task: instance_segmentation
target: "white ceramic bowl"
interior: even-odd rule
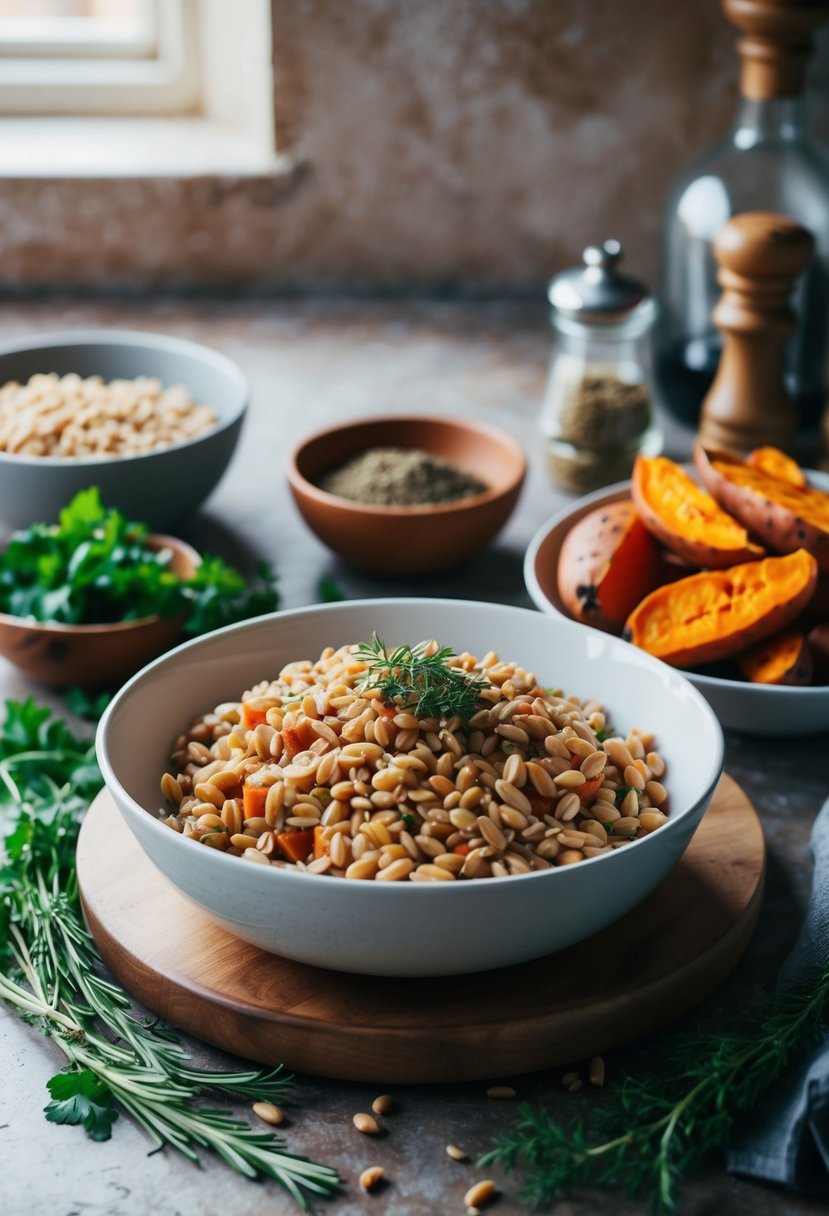
[[[484,603],[403,598],[339,603],[268,616],[229,627],[175,649],[132,678],[114,699],[100,722],[96,745],[106,784],[145,852],[171,882],[233,933],[269,951],[321,967],[371,974],[416,976],[473,972],[517,963],[561,949],[604,928],[642,900],[670,872],[698,826],[720,776],[723,760],[722,733],[706,702],[681,675],[615,638],[525,609]],[[235,700],[256,681],[274,677],[286,662],[299,658],[316,659],[324,647],[370,639],[373,629],[390,644],[429,638],[481,655],[490,649],[533,670],[540,682],[605,704],[616,729],[653,728],[666,761],[671,810],[668,823],[651,835],[610,853],[566,867],[510,877],[436,884],[388,884],[332,878],[246,863],[190,842],[158,821],[159,783],[173,740],[195,716],[226,700]]]
[[[249,398],[248,382],[237,366],[218,352],[190,341],[152,333],[107,330],[51,333],[0,346],[0,385],[13,380],[25,382],[36,373],[99,375],[106,380],[153,375],[166,386],[183,385],[197,403],[212,405],[219,417],[219,425],[208,433],[172,447],[134,456],[92,458],[38,457],[0,452],[0,526],[10,530],[28,527],[34,521],[56,522],[59,512],[79,490],[97,484],[106,506],[119,508],[128,518],[146,522],[153,531],[168,531],[200,505],[219,483],[234,452]]]
[[[769,736],[809,734],[829,730],[829,687],[761,686],[735,680],[688,672],[687,677],[706,698],[724,727],[752,734]],[[579,519],[597,507],[630,497],[630,481],[625,481],[602,489],[580,499],[554,516],[539,528],[527,549],[524,562],[524,580],[532,600],[541,611],[561,619],[570,620],[558,593],[557,570],[560,551],[566,535]],[[829,475],[808,471],[809,482],[822,489],[829,490]],[[593,632],[598,632],[590,626],[579,625]]]

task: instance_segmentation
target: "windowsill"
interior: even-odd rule
[[[117,118],[9,117],[0,120],[0,178],[116,178],[289,175],[295,162],[272,151],[247,130],[202,118]]]

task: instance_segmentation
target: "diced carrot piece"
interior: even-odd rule
[[[380,716],[387,720],[391,720],[400,711],[398,706],[388,702],[382,701],[377,701],[376,705]]]
[[[305,749],[304,743],[298,731],[294,728],[284,728],[282,732],[283,741],[290,751],[297,754]]]
[[[245,729],[254,729],[257,725],[264,724],[267,720],[265,710],[257,708],[246,702],[242,704],[240,725]]]
[[[537,791],[525,789],[523,792],[530,802],[533,814],[539,818],[543,818],[544,814],[553,814],[556,803],[555,798],[539,794]]]
[[[604,781],[604,773],[601,773],[596,776],[587,780],[575,790],[582,804],[586,804],[593,799]]]
[[[276,841],[277,846],[284,859],[291,861],[304,861],[314,847],[315,830],[310,828],[297,831],[277,834]]]
[[[329,854],[329,843],[326,837],[325,828],[319,824],[313,828],[313,845],[314,859],[319,859]]]
[[[245,820],[264,816],[268,787],[245,784],[243,788],[243,812]]]
[[[521,702],[513,709],[513,716],[527,715],[531,715],[533,711],[531,703]]]
[[[467,855],[471,851],[469,843],[462,842],[453,847],[453,853],[460,855]]]

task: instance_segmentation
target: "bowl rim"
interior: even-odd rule
[[[58,330],[12,340],[0,342],[0,362],[6,356],[54,348],[106,346],[163,351],[172,354],[186,355],[200,360],[233,383],[236,403],[220,415],[217,425],[210,430],[199,435],[149,451],[125,455],[72,457],[51,455],[37,456],[0,451],[0,462],[33,467],[82,468],[89,466],[113,466],[122,463],[146,460],[185,449],[220,435],[237,424],[244,415],[250,400],[250,383],[241,368],[227,356],[209,346],[186,338],[143,330],[115,329],[98,330],[85,328],[76,330]],[[0,384],[7,383],[0,367]]]
[[[131,816],[137,816],[148,830],[170,834],[171,830],[159,817],[138,803],[120,783],[109,760],[107,743],[112,721],[119,707],[136,685],[152,677],[152,673],[163,664],[180,661],[188,652],[211,646],[218,637],[253,629],[276,619],[304,618],[311,611],[320,616],[340,613],[348,609],[425,605],[437,609],[449,606],[469,610],[470,601],[442,598],[401,596],[342,601],[276,612],[232,624],[181,644],[155,659],[126,681],[107,706],[99,722],[95,736],[96,756],[107,788],[114,797],[122,813],[126,807]],[[640,661],[664,679],[669,675],[671,679],[687,686],[685,690],[712,726],[716,747],[698,795],[661,829],[629,843],[636,849],[651,848],[659,841],[661,830],[678,830],[679,824],[689,817],[701,803],[710,802],[725,767],[725,743],[722,728],[710,705],[684,674],[643,651],[630,648]],[[309,891],[308,882],[331,884],[327,876],[277,867],[267,867],[272,877],[264,881],[300,883],[300,890]],[[546,880],[559,871],[555,866],[549,869],[486,879],[486,885]],[[554,618],[529,608],[486,601],[472,601],[474,605],[501,610],[511,615]],[[364,882],[359,885],[363,891],[393,887],[408,891],[433,884]],[[578,869],[606,862],[617,853],[628,854],[626,847],[579,862]],[[215,850],[207,848],[200,864],[211,867],[228,865]],[[476,889],[476,883],[439,883],[440,889]],[[559,617],[566,629],[579,630],[583,627],[567,618]],[[611,647],[621,644],[621,639],[603,633]],[[188,842],[176,832],[172,834],[182,849]],[[226,876],[227,870],[212,871]]]
[[[511,434],[492,424],[453,416],[407,413],[370,416],[362,415],[312,432],[299,441],[290,452],[286,464],[286,472],[291,488],[322,505],[356,515],[410,518],[414,516],[431,517],[468,511],[499,501],[520,490],[527,473],[527,459],[523,447]],[[429,424],[442,429],[451,427],[485,436],[502,447],[511,451],[517,462],[517,471],[507,484],[499,488],[489,488],[478,494],[443,503],[406,506],[371,504],[345,498],[323,490],[305,477],[299,466],[299,460],[307,447],[340,431],[372,426],[412,422]]]
[[[126,632],[162,621],[183,621],[185,614],[181,611],[170,617],[162,617],[159,612],[128,620],[109,622],[71,624],[54,621],[41,621],[0,611],[0,625],[6,628],[15,628],[47,634],[90,638],[104,634],[108,636]],[[159,542],[157,548],[162,549],[167,546],[177,549],[181,555],[187,558],[197,567],[203,560],[201,554],[185,540],[165,533],[149,533],[145,540]]]
[[[564,613],[545,593],[537,574],[537,563],[540,550],[551,533],[567,521],[575,512],[601,503],[614,496],[630,493],[631,479],[626,479],[612,484],[575,499],[545,521],[534,533],[525,552],[523,570],[525,586],[537,609],[546,614],[572,622],[573,618]],[[692,670],[672,668],[685,676],[696,688],[724,692],[737,692],[757,699],[772,698],[782,702],[796,700],[800,702],[829,700],[829,685],[800,686],[788,685],[764,685],[698,673]],[[804,472],[810,481],[814,478],[829,491],[829,474],[806,468]],[[605,632],[586,622],[573,622],[600,634]]]

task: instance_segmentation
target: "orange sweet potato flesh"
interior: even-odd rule
[[[722,570],[701,572],[658,588],[639,604],[627,621],[624,636],[638,646],[673,666],[689,667],[731,657],[784,628],[798,617],[811,599],[817,580],[817,565],[813,556],[803,548],[783,557],[772,557]]]
[[[637,603],[660,583],[663,574],[658,544],[638,518],[631,500],[627,499],[595,509],[578,521],[566,536],[559,555],[557,577],[559,595],[568,612],[574,619],[611,633],[620,633],[626,619]]]
[[[740,655],[737,660],[737,665],[742,675],[751,683],[770,685],[788,685],[803,686],[811,683],[813,668],[810,645],[802,629],[790,628],[772,636]]]
[[[745,527],[728,513],[676,463],[664,457],[649,457],[638,456],[634,466],[632,484],[632,496],[639,517],[650,531],[675,554],[696,568],[725,568],[763,556],[765,550],[751,540]]]
[[[802,487],[806,486],[807,482],[805,475],[797,462],[779,449],[770,445],[752,450],[746,458],[746,464],[763,472],[774,478],[795,486]]]
[[[724,509],[738,518],[743,525],[768,548],[779,553],[789,553],[803,547],[815,556],[821,571],[829,573],[829,494],[808,485],[796,486],[781,480],[729,454],[706,450],[699,444],[695,446],[694,461],[703,483]]]

